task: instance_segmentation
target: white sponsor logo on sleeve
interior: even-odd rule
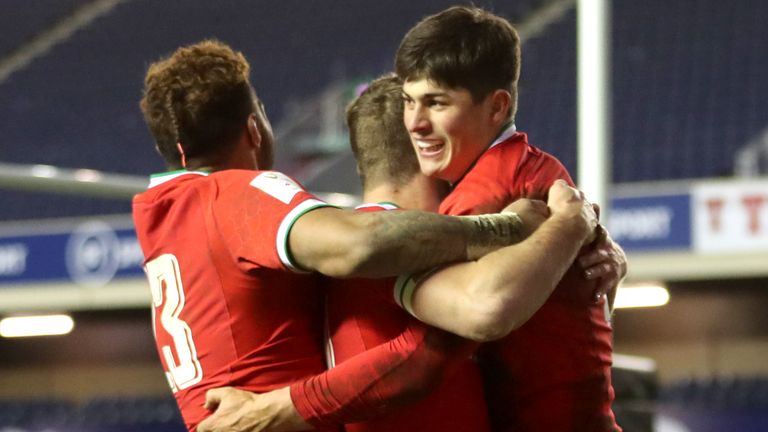
[[[303,190],[297,183],[282,173],[274,172],[263,172],[254,178],[250,183],[250,185],[270,195],[288,205],[296,194]]]

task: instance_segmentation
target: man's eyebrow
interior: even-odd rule
[[[420,98],[428,98],[443,97],[447,97],[450,95],[446,92],[442,91],[434,91],[436,92],[431,92],[422,94],[417,97]],[[415,98],[405,92],[402,92],[403,97],[411,98]]]

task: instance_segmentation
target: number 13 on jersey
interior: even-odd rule
[[[152,322],[156,340],[158,336],[158,330],[156,326],[156,314],[160,312],[160,323],[163,329],[172,339],[173,345],[161,345],[162,356],[166,366],[165,374],[174,393],[187,388],[201,381],[203,373],[197,354],[190,327],[179,317],[185,305],[185,297],[178,260],[171,254],[164,254],[148,262],[145,267],[150,287],[153,302],[152,315]]]

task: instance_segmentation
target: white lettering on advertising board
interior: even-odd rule
[[[768,250],[768,181],[733,181],[729,182],[708,182],[695,185],[692,190],[694,205],[693,223],[694,227],[694,250],[702,252],[740,252]]]
[[[651,240],[664,239],[668,237],[670,233],[673,214],[672,210],[668,207],[662,206],[651,206],[626,209],[617,209],[613,211],[609,220],[609,230],[611,234],[617,241],[628,240]]]

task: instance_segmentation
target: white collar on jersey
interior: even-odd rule
[[[483,155],[487,151],[495,146],[508,139],[516,132],[516,127],[514,123],[512,123],[505,129],[501,133],[491,144],[488,148],[483,151],[477,158],[467,169],[463,175],[454,183],[450,184],[451,189],[455,188],[458,183],[464,178],[468,172],[470,172],[477,162]]]
[[[147,188],[152,188],[159,185],[184,175],[190,174],[195,175],[207,176],[209,173],[201,171],[197,171],[177,170],[178,171],[173,171],[151,175],[149,184]]]
[[[493,148],[493,147],[510,138],[516,131],[516,127],[514,123],[513,123],[503,131],[499,137],[490,145],[488,149]]]
[[[386,210],[395,210],[401,208],[397,204],[390,202],[379,202],[377,203],[366,203],[356,206],[355,209],[358,210],[367,208],[378,207],[382,208]]]

